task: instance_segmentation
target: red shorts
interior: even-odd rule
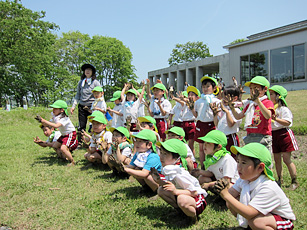
[[[274,217],[276,221],[277,229],[288,230],[290,230],[294,228],[294,226],[291,220],[288,220],[278,215],[273,214],[273,218]]]
[[[232,145],[240,147],[239,138],[237,134],[235,133],[231,134],[230,134],[226,136],[227,138],[227,143],[226,150],[229,151],[230,151],[230,148]],[[236,155],[232,153],[231,154],[234,159],[236,159]]]
[[[195,123],[192,119],[191,121],[183,121],[182,128],[184,129],[185,133],[185,138],[186,140],[190,140],[190,139],[194,140],[194,136],[196,129]]]
[[[178,121],[174,121],[173,124],[173,126],[182,127],[183,122]]]
[[[64,136],[62,136],[59,138],[58,138],[57,142],[61,143],[62,145],[66,145],[69,149],[71,151],[75,150],[78,146],[78,140],[76,138],[76,131],[74,131]]]
[[[205,122],[197,121],[196,126],[195,134],[194,136],[194,140],[199,143],[203,143],[205,142],[197,138],[205,136],[206,134],[212,130],[215,130],[215,126],[213,121],[211,122]]]
[[[288,128],[283,128],[278,130],[272,131],[272,141],[273,153],[287,152],[291,152],[297,150],[298,150],[298,146],[292,130]]]
[[[158,131],[158,133],[162,141],[165,141],[166,140],[166,136],[165,131],[169,128],[167,127],[167,123],[166,119],[162,118],[163,119],[154,119],[156,120],[156,124]]]

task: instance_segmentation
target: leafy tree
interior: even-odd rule
[[[244,38],[243,38],[241,39],[237,39],[230,43],[230,45],[237,44],[235,43],[239,43],[249,40]]]
[[[210,54],[209,49],[205,43],[199,41],[197,42],[188,42],[185,44],[176,44],[176,46],[172,51],[171,56],[168,60],[170,66],[176,65],[202,59],[203,58],[214,56]]]

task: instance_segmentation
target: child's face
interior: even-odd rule
[[[152,142],[148,142],[147,140],[136,138],[132,139],[134,140],[134,146],[137,152],[145,152],[151,148],[152,144]]]
[[[213,88],[211,83],[209,82],[205,83],[207,84],[202,84],[202,90],[203,94],[206,94],[204,95],[208,94],[212,94],[214,92],[214,88]]]
[[[134,101],[135,99],[135,95],[132,93],[127,93],[126,98],[127,96],[127,101]]]
[[[101,97],[102,97],[103,93],[101,92],[94,91],[93,94],[95,99],[97,99]]]
[[[214,154],[217,150],[216,148],[215,150],[215,145],[214,143],[204,142],[204,147],[203,147],[205,154],[211,155],[215,155]]]
[[[194,101],[195,101],[199,98],[198,97],[194,92],[189,92],[188,94],[188,98],[193,100]]]
[[[63,112],[64,112],[64,109],[58,108],[53,108],[53,113],[56,117],[57,116]]]
[[[168,135],[168,139],[180,139],[180,136],[172,132],[169,132]]]
[[[121,103],[121,101],[122,100],[118,99],[113,102],[117,105]]]
[[[85,68],[85,73],[84,71],[86,78],[90,78],[92,76],[92,72],[93,73],[91,68],[87,68],[86,70]]]
[[[173,165],[177,159],[173,159],[173,158],[172,154],[167,151],[163,148],[161,148],[160,151],[160,160],[163,167],[165,167],[167,165]]]
[[[274,92],[276,91],[270,90],[269,91],[271,100],[275,105],[278,101],[278,98],[276,93]]]
[[[112,138],[112,142],[113,142],[117,141],[119,144],[124,142],[128,139],[124,136],[121,136],[123,135],[119,132],[115,130],[113,133]]]
[[[141,121],[140,126],[145,129],[154,130],[154,127],[150,127],[148,123],[146,122],[142,122]]]
[[[252,83],[250,85],[250,94],[252,97],[252,93],[256,88],[259,92],[259,97],[260,97],[264,96],[267,90],[267,87],[264,87],[262,90],[262,86],[258,84]]]
[[[48,127],[43,127],[43,132],[46,137],[49,137],[52,133],[54,129],[52,127],[51,129]]]
[[[154,97],[159,99],[163,97],[164,93],[164,91],[160,89],[156,88],[154,88],[153,91]]]
[[[237,168],[240,178],[244,180],[253,181],[257,179],[260,175],[262,172],[264,170],[259,167],[261,166],[260,164],[256,166],[256,168],[254,167],[254,163],[249,157],[239,154],[237,157]],[[262,162],[261,164],[263,164]]]
[[[98,133],[102,132],[106,127],[106,125],[102,123],[96,121],[92,121],[92,128],[93,132]]]

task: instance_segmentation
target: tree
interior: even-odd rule
[[[244,38],[243,38],[241,39],[237,39],[230,43],[229,45],[233,45],[234,44],[243,42],[249,40]]]
[[[170,66],[176,65],[202,59],[203,58],[214,56],[210,54],[209,49],[205,43],[197,41],[199,42],[188,42],[185,44],[176,44],[176,46],[172,51],[171,56],[168,60]]]

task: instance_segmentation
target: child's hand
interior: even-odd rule
[[[222,101],[221,100],[220,107],[223,112],[228,112],[228,110],[224,105]]]
[[[232,110],[234,107],[234,103],[232,98],[231,95],[226,95],[224,99],[224,103],[227,104],[228,104],[228,105]]]
[[[178,91],[180,92],[177,92],[177,96],[178,96],[180,100],[184,100],[184,94],[183,96],[182,91]]]
[[[130,82],[126,84],[126,90],[128,90],[132,88],[133,87],[132,82],[131,84]]]
[[[176,190],[176,187],[175,186],[172,182],[168,181],[164,182],[167,184],[163,185],[163,188],[167,191],[169,191],[173,193],[173,195]]]
[[[161,106],[161,100],[160,99],[156,102],[159,107]]]
[[[219,112],[219,108],[217,104],[214,102],[215,103],[210,103],[209,105],[210,107],[213,112],[214,116]]]
[[[146,83],[149,84],[150,84],[150,80],[148,79],[146,79]]]
[[[216,194],[220,194],[223,190],[228,188],[229,186],[229,182],[226,178],[222,178],[217,181],[216,182],[213,188],[213,190]]]
[[[194,109],[194,105],[195,103],[193,99],[191,98],[190,97],[187,103],[188,106],[190,110],[193,110]]]
[[[117,148],[118,150],[119,144],[118,139],[116,138],[114,142],[112,144],[116,150]]]
[[[191,175],[197,178],[201,175],[201,169],[196,168],[191,170]]]
[[[84,106],[83,109],[87,111],[90,109],[88,106]]]
[[[276,121],[277,115],[276,114],[272,114],[271,119],[275,121]]]
[[[258,89],[252,89],[251,96],[250,100],[254,101],[259,97],[259,93]]]
[[[108,145],[105,141],[99,142],[98,143],[95,139],[95,141],[98,145],[99,149],[105,151],[107,150]]]
[[[129,115],[128,117],[127,115],[126,122],[127,127],[128,126],[132,125],[131,124],[132,117]]]
[[[40,115],[36,115],[35,119],[40,122],[42,122],[42,117]]]
[[[157,79],[156,81],[157,83],[161,83],[163,82],[159,79]]]
[[[144,80],[143,79],[141,83],[143,88],[144,87],[145,87],[146,84]]]
[[[34,139],[34,141],[36,144],[43,143],[43,142],[37,135]]]
[[[137,118],[136,123],[136,129],[138,130],[142,130],[139,120]]]
[[[150,171],[150,175],[151,175],[155,182],[161,186],[166,185],[167,183],[161,179],[159,174],[156,168],[152,167],[151,167]]]
[[[150,101],[144,100],[144,105],[148,108],[150,105]]]

